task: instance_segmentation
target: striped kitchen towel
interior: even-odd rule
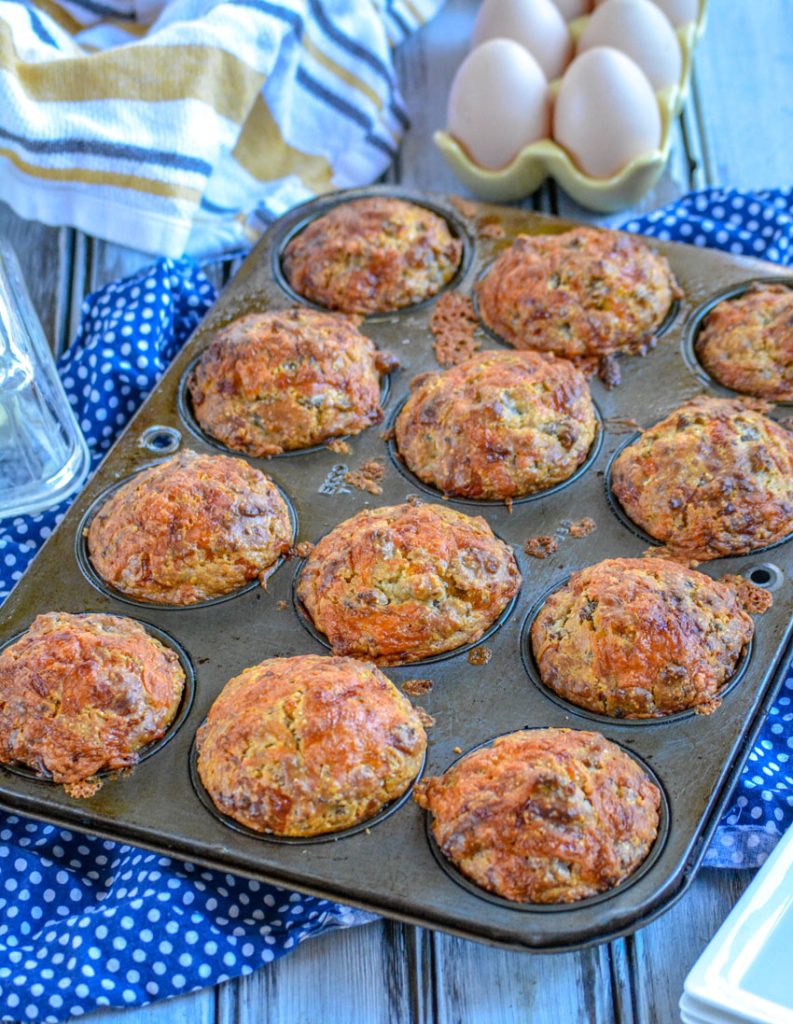
[[[318,192],[368,183],[383,173],[395,155],[407,118],[395,78],[391,48],[436,12],[443,0],[119,0],[0,0],[0,197],[20,215],[54,225],[69,225],[116,243],[167,256],[205,256],[247,248],[271,219]]]

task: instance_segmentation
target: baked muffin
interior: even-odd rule
[[[291,548],[292,527],[288,509],[277,488],[267,476],[241,459],[220,455],[205,455],[186,450],[137,474],[109,497],[92,519],[87,538],[90,561],[100,577],[117,590],[135,599],[173,605],[187,605],[228,594],[257,578],[264,585],[280,557]]]
[[[756,283],[740,296],[720,302],[705,318],[695,343],[697,357],[710,375],[721,384],[736,391],[775,401],[793,401],[793,290],[784,285]]]
[[[220,330],[195,367],[188,384],[196,420],[206,432],[232,450],[265,457],[315,445],[345,434],[356,434],[382,420],[380,376],[399,365],[394,356],[379,352],[346,316],[303,308],[245,315]]]
[[[741,655],[753,634],[753,624],[732,587],[664,558],[611,558],[573,574],[567,584],[550,596],[533,623],[530,640],[542,682],[565,699],[585,709],[617,718],[655,718],[698,707],[708,708],[731,677]]]
[[[477,287],[479,313],[482,321],[502,339],[517,348],[549,351],[564,357],[601,356],[621,351],[642,353],[655,344],[655,333],[680,293],[666,258],[654,252],[640,238],[608,230],[578,228],[558,234],[521,235],[495,262]]]
[[[307,299],[330,309],[359,314],[386,313],[421,302],[434,296],[452,279],[462,261],[462,241],[453,236],[445,219],[424,207],[398,198],[372,197],[343,202],[309,224],[287,244],[282,260],[282,268],[291,288]]]
[[[593,732],[546,728],[512,733],[466,755],[441,776],[422,779],[413,792],[417,802],[432,814],[432,833],[443,854],[473,883],[508,900],[537,904],[570,903],[607,891],[632,874],[648,855],[659,830],[660,791],[636,762],[612,742]]]
[[[325,535],[310,553],[300,576],[297,595],[316,628],[326,635],[335,654],[364,658],[385,666],[406,663],[440,654],[480,639],[519,590],[521,578],[512,550],[494,535],[486,521],[436,504],[410,503],[360,512]]]
[[[26,633],[0,653],[0,763],[24,765],[62,785],[71,797],[89,797],[102,786],[96,773],[132,768],[137,762],[143,748],[162,737],[178,711],[186,679],[176,653],[148,634],[138,621],[115,615],[53,612],[37,616]]]
[[[680,407],[619,453],[612,466],[612,489],[630,519],[672,551],[700,560],[747,553],[780,540],[793,530],[793,435],[743,400],[698,397]]]
[[[568,361],[532,351],[517,352],[489,351],[475,355],[445,372],[422,375],[413,382],[411,393],[396,421],[395,430],[398,451],[407,465],[421,480],[450,495],[479,499],[511,499],[553,486],[571,476],[586,458],[598,428],[585,376]]]
[[[421,720],[409,702],[375,666],[352,659],[311,655],[267,660],[243,672],[226,684],[197,735],[197,769],[202,782],[219,811],[257,832],[307,837],[346,829],[370,818],[406,791],[420,770],[427,740]]]

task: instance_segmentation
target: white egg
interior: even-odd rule
[[[618,172],[635,157],[659,149],[662,138],[662,123],[657,99],[650,82],[635,62],[619,51],[610,47],[597,47],[581,54],[574,60],[563,77],[556,99],[553,117],[553,138],[565,149],[584,173],[596,178],[609,178]]]
[[[592,9],[592,0],[552,0],[560,11],[565,21],[570,21],[586,14]]]
[[[510,39],[522,45],[533,55],[549,80],[561,76],[572,55],[572,42],[569,31],[559,10],[551,0],[484,0],[477,15],[472,36],[472,49],[487,41],[497,37]]]
[[[598,46],[611,46],[630,56],[644,72],[657,91],[679,83],[682,70],[682,53],[676,33],[662,11],[650,0],[606,0],[589,19],[579,39],[577,51],[581,53]]]
[[[475,162],[484,168],[497,169],[507,165],[524,146],[550,134],[550,96],[546,79],[537,61],[524,47],[508,39],[492,39],[470,52],[455,75],[449,95],[447,124],[449,133],[457,139]]]
[[[697,21],[699,14],[699,0],[652,0],[655,6],[660,8],[674,27]],[[596,0],[596,6],[601,6],[609,0]]]

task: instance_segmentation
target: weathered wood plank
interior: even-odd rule
[[[226,983],[217,989],[217,1024],[359,1024],[393,1024],[414,1019],[408,966],[411,962],[402,927],[389,922],[378,922],[307,941],[294,953],[239,981]]]
[[[140,1008],[131,1008],[123,1010],[110,1009],[97,1011],[79,1019],[94,1024],[115,1024],[118,1020],[126,1024],[169,1024],[215,1024],[216,1017],[215,994],[213,989],[205,989],[200,991],[153,1004]]]
[[[634,985],[636,1024],[668,1024],[679,1019],[678,1004],[685,978],[699,956],[753,877],[753,871],[715,870],[702,870],[689,892],[673,908],[656,921],[628,939],[628,949]]]

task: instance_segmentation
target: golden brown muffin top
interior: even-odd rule
[[[531,629],[531,643],[542,681],[567,700],[588,710],[618,718],[660,717],[695,707],[709,708],[732,675],[742,652],[753,636],[753,624],[734,588],[662,557],[608,559],[573,574],[566,584],[547,598]]]
[[[191,604],[226,594],[257,578],[264,584],[280,556],[288,552],[293,534],[288,509],[277,488],[266,475],[241,459],[222,455],[207,455],[185,450],[140,472],[111,495],[95,515],[87,532],[90,561],[101,578],[123,593],[140,600],[177,605]]]
[[[204,430],[229,448],[256,456],[270,456],[319,444],[331,437],[357,433],[382,420],[379,375],[390,372],[399,364],[389,353],[380,353],[347,316],[301,308],[245,315],[220,330],[194,369],[189,384],[195,417]]]
[[[305,563],[296,592],[316,627],[327,636],[334,653],[370,659],[382,665],[408,663],[451,650],[479,639],[507,606],[519,589],[521,578],[512,550],[494,535],[483,517],[470,517],[441,505],[410,503],[363,511],[342,523],[319,541]]]
[[[559,234],[521,235],[501,254],[477,287],[479,313],[484,323],[513,347],[550,351],[565,357],[599,356],[620,351],[642,353],[655,344],[655,333],[680,293],[666,258],[654,252],[639,238],[609,230],[577,228]]]
[[[634,872],[646,857],[657,835],[661,793],[637,762],[599,733],[550,728],[514,732],[466,755],[441,776],[425,778],[415,786],[414,799],[433,816],[432,832],[442,852],[464,875],[479,886],[508,900],[537,903],[571,903],[610,889]]]
[[[162,736],[177,713],[186,678],[176,653],[148,634],[138,621],[115,615],[53,612],[37,616],[26,633],[0,653],[0,763],[25,765],[63,785],[69,796],[92,796],[102,783],[93,777],[101,771],[126,769],[137,763],[141,749]]]
[[[254,830],[292,836],[309,836],[346,829],[369,818],[404,793],[419,772],[426,747],[426,733],[413,706],[376,667],[353,659],[309,655],[267,660],[242,672],[225,686],[198,732],[198,772],[219,811]]]
[[[736,391],[775,401],[793,401],[793,290],[784,285],[763,284],[758,282],[741,295],[718,303],[705,318],[695,344],[696,354],[708,373],[721,384]]]
[[[424,301],[438,293],[454,276],[462,257],[462,242],[453,236],[444,218],[420,205],[396,198],[374,197],[342,202],[327,213],[313,220],[288,243],[281,261],[285,276],[294,290],[306,298],[330,309],[359,314],[385,313]]]
[[[596,434],[596,421],[589,389],[583,374],[568,361],[532,351],[513,352],[489,351],[475,355],[445,372],[421,375],[411,383],[411,393],[396,421],[396,439],[399,452],[410,469],[422,480],[446,493],[476,499],[514,498],[546,488],[568,478],[586,458]]]
[[[664,543],[671,552],[703,560],[750,552],[780,540],[793,530],[793,435],[757,410],[767,407],[738,399],[720,399],[702,396],[684,404],[619,453],[612,468],[612,488],[628,516],[654,538]]]

